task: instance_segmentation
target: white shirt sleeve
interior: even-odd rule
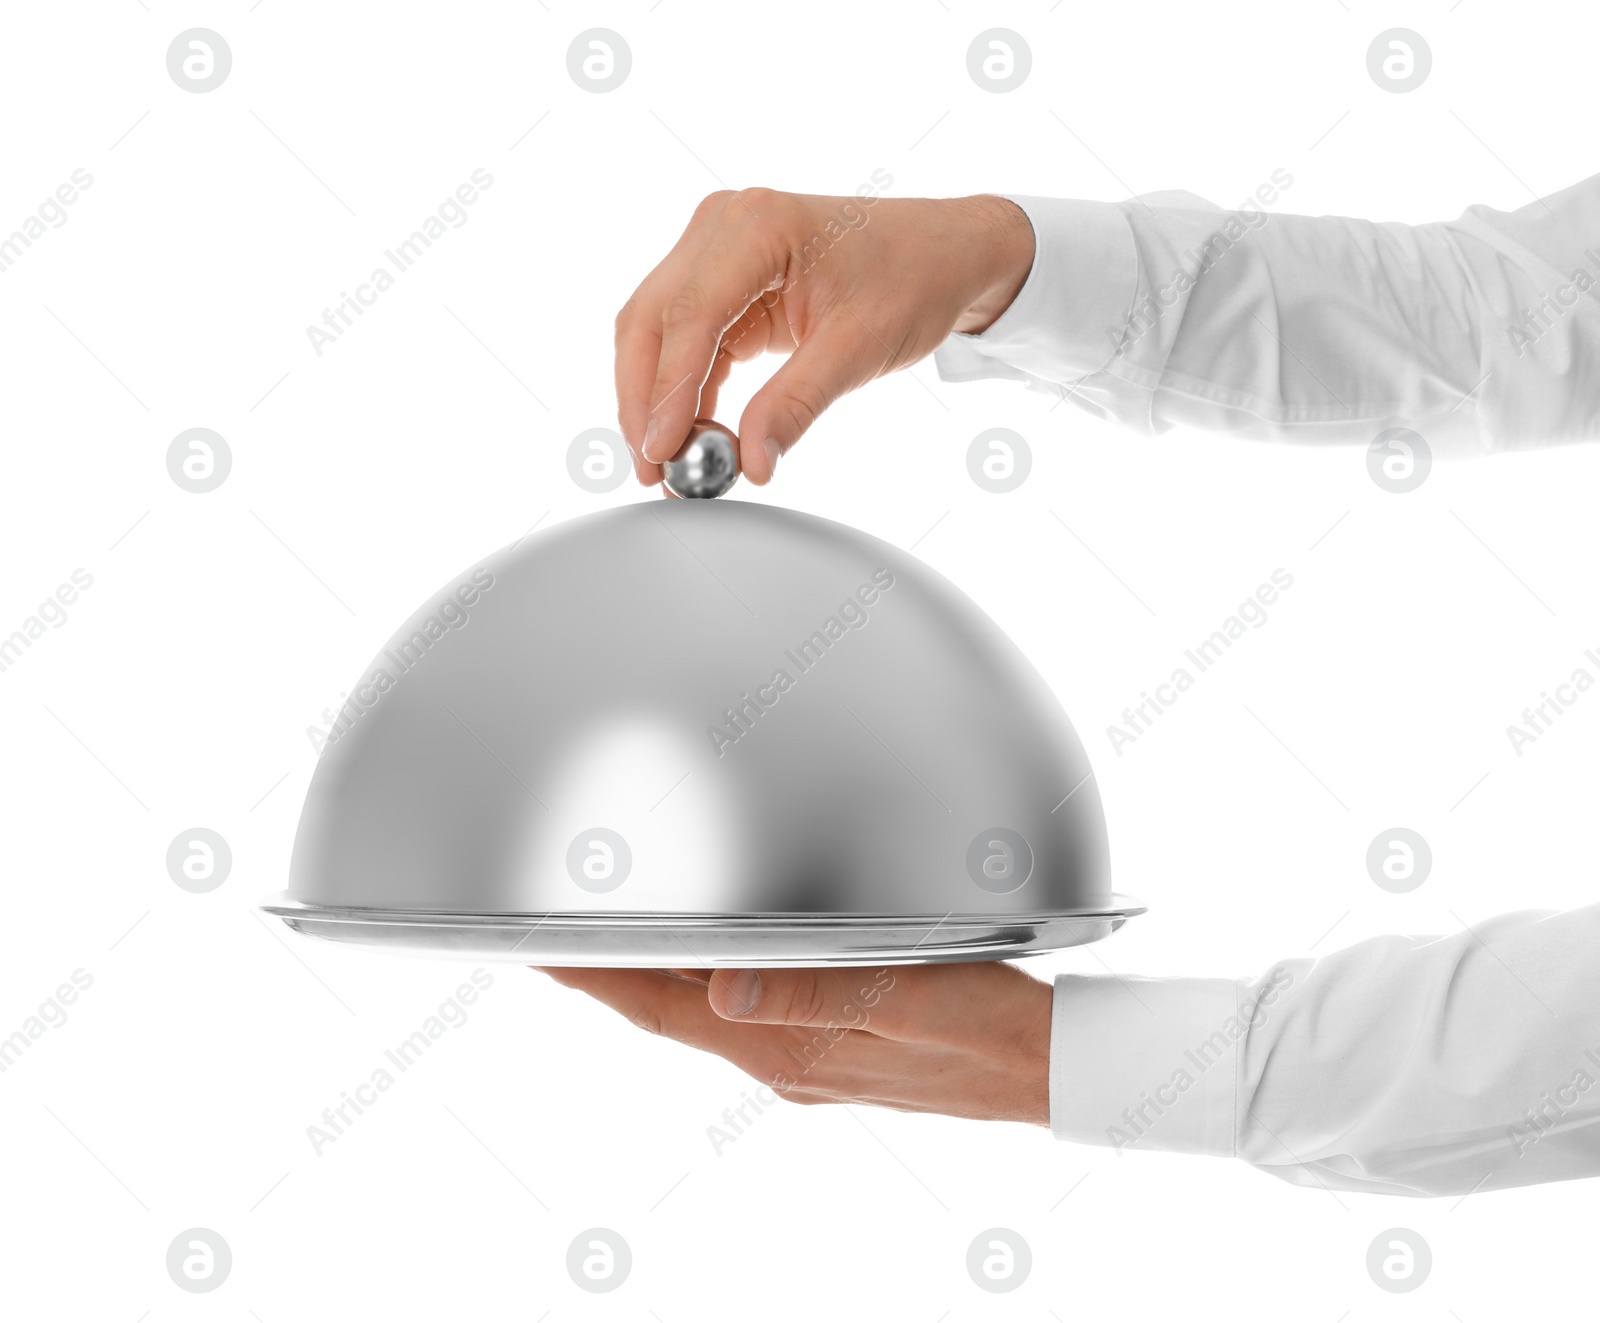
[[[1149,433],[1185,425],[1253,437],[1367,442],[1392,425],[1416,430],[1437,453],[1504,449],[1600,436],[1600,175],[1512,213],[1473,206],[1456,221],[1417,226],[1272,214],[1264,209],[1291,180],[1280,172],[1252,206],[1228,213],[1187,194],[1158,195],[1119,204],[1017,197],[1035,232],[1034,266],[1013,304],[981,335],[953,335],[934,354],[942,379],[1010,378],[1071,399],[1078,407]],[[1257,980],[1064,976],[1055,984],[1051,1055],[1051,1126],[1058,1138],[1114,1147],[1234,1155],[1301,1185],[1419,1195],[1452,1194],[1600,1174],[1600,905],[1566,914],[1512,914],[1451,937],[1376,939],[1323,959],[1284,962]]]
[[[1406,426],[1442,453],[1476,452],[1600,436],[1600,175],[1513,212],[1473,206],[1455,221],[1420,225],[1280,214],[1255,205],[1228,212],[1186,193],[1159,194],[1118,204],[1014,196],[1035,230],[1035,258],[1028,280],[1009,309],[983,334],[951,336],[935,353],[936,370],[947,381],[1003,376],[1067,396],[1080,408],[1149,433],[1183,425],[1253,437],[1368,442],[1389,426]],[[1281,171],[1256,194],[1264,203],[1293,181]]]
[[[1329,1189],[1414,1195],[1452,1195],[1600,1174],[1600,905],[1564,913],[1514,912],[1447,937],[1381,937],[1323,958],[1285,961],[1255,980],[1066,975],[1055,981],[1050,1070],[1050,1119],[1056,1138],[1126,1150],[1162,1150],[1235,1156],[1296,1184]]]

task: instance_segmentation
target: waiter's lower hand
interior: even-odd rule
[[[925,357],[953,331],[981,332],[1008,306],[1027,277],[1033,258],[1033,232],[1022,209],[996,196],[944,200],[810,196],[758,189],[714,193],[700,204],[679,242],[630,297],[616,320],[616,380],[619,420],[641,482],[655,484],[696,418],[711,415],[733,364],[769,350],[791,356],[747,406],[738,427],[743,472],[754,484],[769,482],[777,461],[829,405],[849,391]]]
[[[874,968],[678,971],[603,969],[544,969],[557,983],[584,991],[646,1030],[721,1056],[782,1096],[797,1103],[855,1103],[976,1119],[1048,1124],[1048,1075],[1052,987],[1008,963],[983,962]]]

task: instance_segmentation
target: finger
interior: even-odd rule
[[[780,287],[784,262],[767,228],[750,218],[732,220],[727,236],[712,243],[695,272],[666,302],[661,311],[660,350],[651,392],[642,450],[646,459],[656,464],[671,457],[681,445],[699,411],[702,388],[707,381],[724,336],[764,292]]]
[[[699,204],[672,249],[636,289],[617,316],[615,326],[615,379],[619,424],[635,459],[636,472],[646,484],[660,481],[660,467],[642,459],[643,435],[647,424],[652,384],[660,358],[663,307],[671,296],[700,264],[701,256],[732,195],[724,192],[707,196]]]
[[[676,978],[660,970],[555,968],[537,967],[557,983],[582,992],[618,1012],[637,1027],[705,1051],[720,1053],[728,1038],[727,1027],[709,1008],[704,988],[696,980]]]
[[[671,969],[665,969],[660,972],[671,978],[696,982],[703,986],[709,978],[709,970]]]
[[[734,359],[724,350],[717,354],[710,373],[701,390],[700,403],[697,418],[714,418],[721,389],[731,375]]]
[[[883,967],[714,971],[707,992],[712,1011],[729,1020],[798,1026],[845,1027],[900,1041],[960,1045],[1014,1034],[1022,1038],[1036,1029],[1038,1016],[1049,1014],[1049,998],[1040,999],[1039,990],[1048,986],[1017,968],[998,962]]]
[[[782,316],[781,296],[769,294],[759,298],[746,309],[724,335],[719,353],[733,362],[745,362],[755,359],[771,348],[788,352],[794,347],[785,325],[782,335],[776,333],[779,329],[774,320],[774,315]]]
[[[742,472],[757,486],[771,481],[777,462],[832,403],[845,394],[877,377],[886,359],[882,345],[847,312],[839,312],[807,338],[748,403],[739,426]]]
[[[794,1028],[728,1022],[710,1009],[704,985],[694,978],[678,978],[660,970],[552,968],[536,967],[560,984],[583,992],[623,1015],[636,1027],[721,1057],[756,1079],[775,1087],[791,1078],[795,1057]]]
[[[661,467],[643,459],[641,453],[648,403],[648,390],[660,352],[660,332],[659,313],[651,316],[644,309],[649,303],[643,284],[618,315],[615,330],[615,386],[618,403],[618,422],[632,456],[636,477],[644,486],[661,482]]]

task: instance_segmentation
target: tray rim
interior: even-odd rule
[[[316,905],[279,893],[258,906],[304,937],[400,956],[439,960],[476,960],[547,967],[628,968],[746,968],[857,967],[1007,960],[1059,952],[1107,938],[1146,907],[1123,895],[1110,898],[1119,904],[1023,915],[661,915],[629,911],[607,914],[580,911],[488,915]]]
[[[478,927],[547,926],[551,924],[583,928],[630,928],[673,927],[758,931],[839,928],[866,932],[943,924],[1013,926],[1084,919],[1124,919],[1148,912],[1148,907],[1136,898],[1116,892],[1110,898],[1113,904],[1015,913],[968,911],[933,914],[757,912],[741,913],[553,910],[541,913],[528,911],[484,912],[423,910],[357,906],[331,906],[300,900],[285,891],[275,893],[257,904],[259,911],[281,918],[313,918],[321,921],[364,925]]]

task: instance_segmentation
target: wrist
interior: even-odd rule
[[[1002,197],[984,195],[960,200],[958,204],[966,211],[972,223],[972,250],[978,257],[979,286],[953,328],[957,332],[974,335],[988,329],[1013,302],[1028,278],[1034,260],[1035,240],[1032,226],[1025,212],[1016,204]]]
[[[996,1035],[992,1041],[997,1058],[996,1064],[1008,1080],[1001,1112],[996,1118],[1048,1127],[1050,1123],[1049,1106],[1050,1100],[1049,1075],[1054,993],[1052,984],[1025,975],[1026,981],[1010,1015],[1012,1034]]]

